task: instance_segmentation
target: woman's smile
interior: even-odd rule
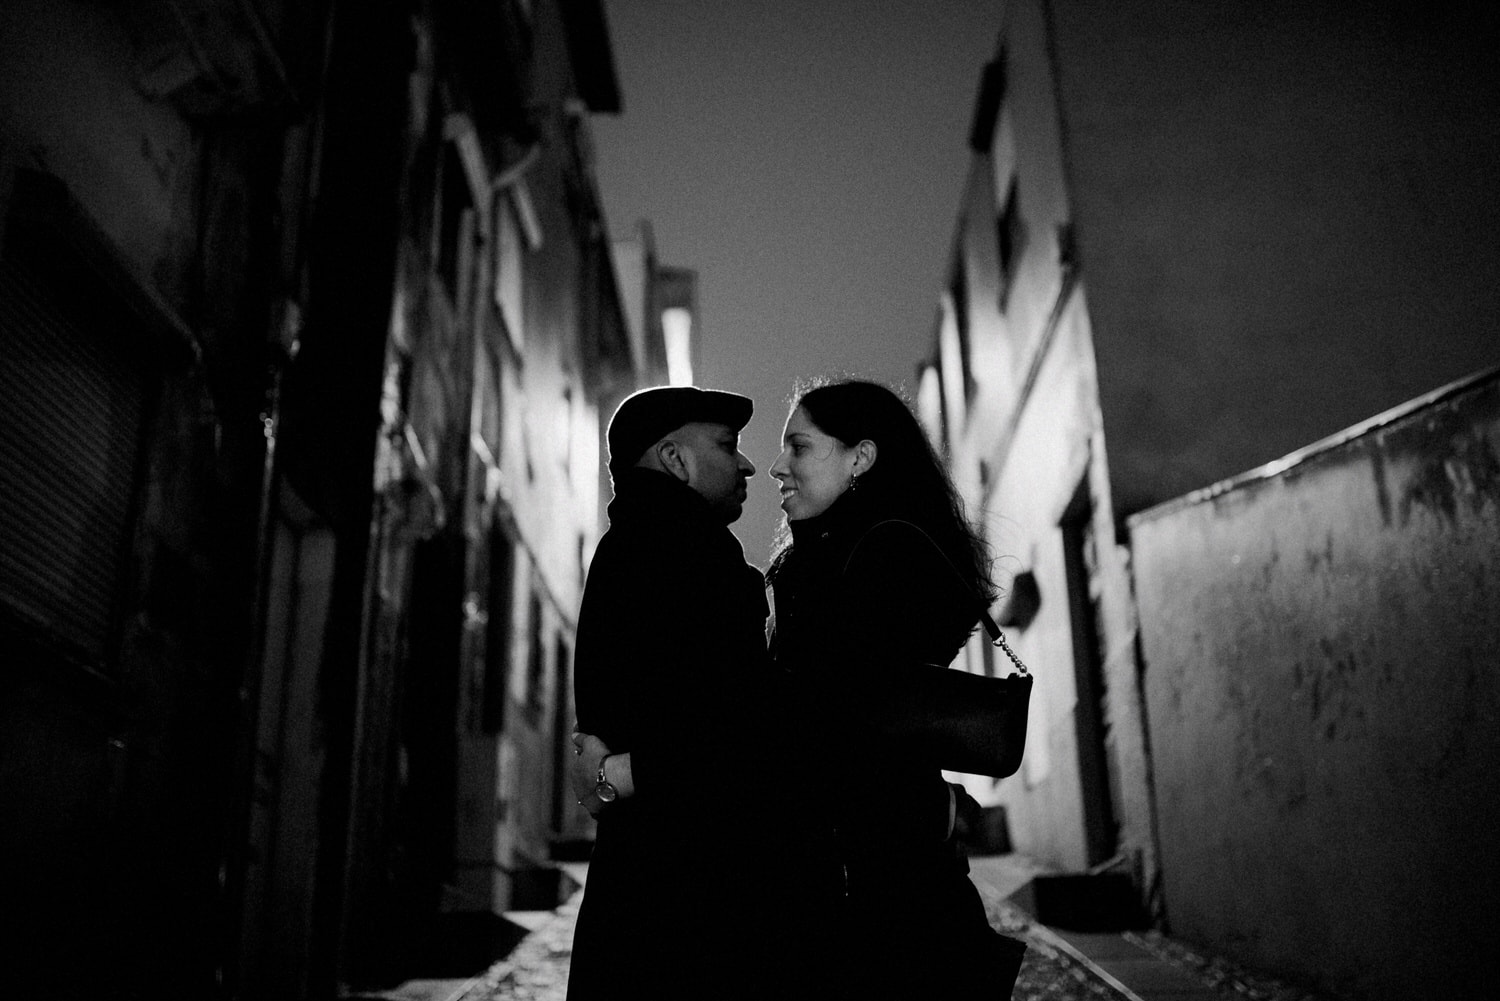
[[[817,427],[803,409],[798,406],[789,417],[783,433],[783,449],[768,473],[780,483],[781,507],[791,521],[814,517],[826,510],[843,492],[851,481],[856,456],[852,449]]]

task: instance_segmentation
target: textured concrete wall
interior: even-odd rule
[[[1174,932],[1228,949],[1255,966],[1319,979],[1326,986],[1366,998],[1476,997],[1482,963],[1497,939],[1495,823],[1500,811],[1500,434],[1500,378],[1493,374],[1458,393],[1228,489],[1147,512],[1131,522],[1168,917]]]

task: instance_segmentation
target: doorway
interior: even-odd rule
[[[1085,477],[1066,509],[1059,527],[1062,535],[1077,696],[1074,711],[1087,862],[1091,866],[1110,859],[1118,849],[1118,785],[1109,751],[1109,728],[1100,601],[1100,582],[1096,533],[1093,527],[1094,505]]]

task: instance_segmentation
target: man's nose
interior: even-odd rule
[[[747,478],[754,475],[756,468],[751,460],[742,452],[738,454],[739,460],[739,467],[745,477]]]

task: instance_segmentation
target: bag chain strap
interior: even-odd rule
[[[1008,644],[996,625],[993,635],[992,646],[1000,648],[1016,666],[1020,676],[1029,676],[1029,672],[1026,666]]]

